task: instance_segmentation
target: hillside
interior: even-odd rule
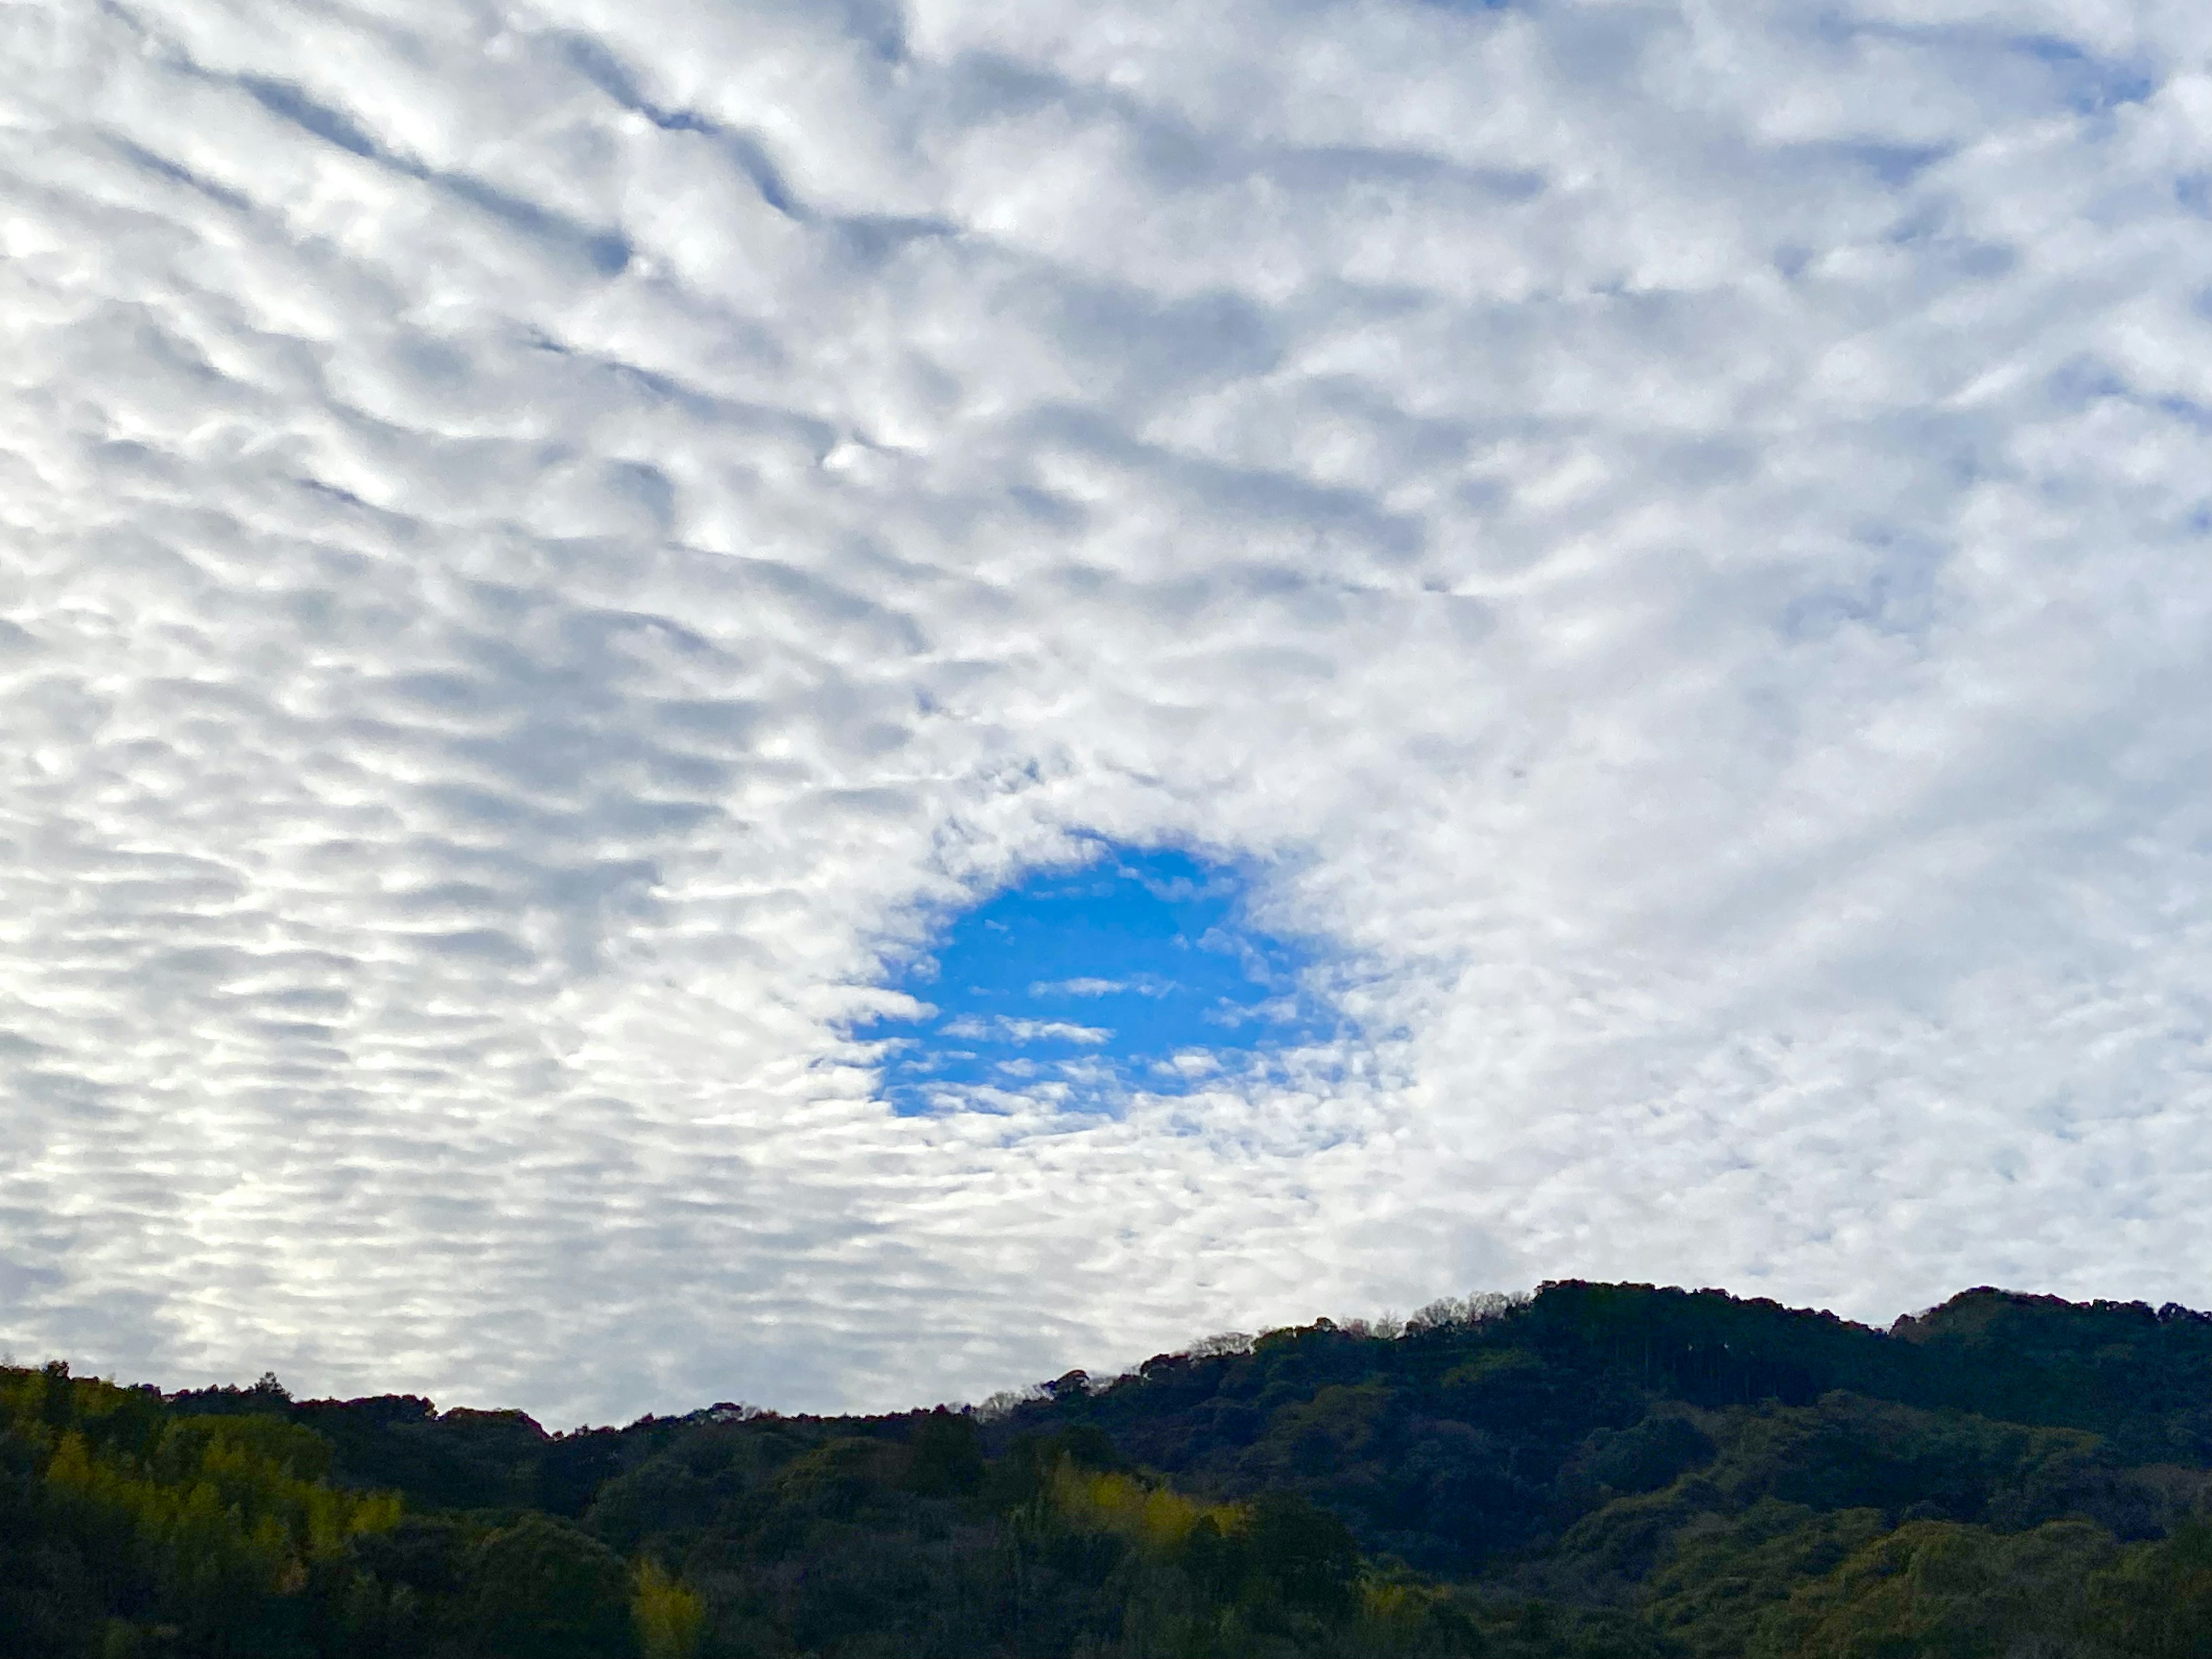
[[[69,1376],[61,1366],[0,1372],[0,1655],[538,1658],[541,1656],[1036,1655],[2212,1655],[2212,1316],[1974,1290],[1885,1331],[1722,1294],[1567,1282],[1523,1298],[1437,1305],[1400,1327],[1315,1325],[1210,1342],[1108,1381],[1073,1374],[983,1411],[788,1418],[732,1406],[557,1436],[517,1412],[443,1411],[416,1397],[295,1401],[275,1383],[170,1395]]]

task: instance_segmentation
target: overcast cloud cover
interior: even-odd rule
[[[1408,1],[8,0],[0,35],[0,1345],[169,1385],[276,1370],[299,1391],[417,1390],[578,1422],[733,1397],[809,1408],[957,1399],[1243,1328],[1576,1274],[1715,1285],[1883,1320],[1970,1284],[2212,1303],[2212,11],[2197,0],[1453,4]],[[1097,836],[1255,861],[1269,925],[1328,939],[1313,982],[1362,1035],[1106,1115],[1031,1100],[901,1117],[857,1029],[932,915]]]

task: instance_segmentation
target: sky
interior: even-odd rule
[[[913,999],[906,1010],[877,1012],[861,1024],[862,1036],[884,1045],[883,1096],[902,1113],[1022,1109],[1043,1100],[1065,1115],[1125,1111],[1133,1095],[1164,1095],[1252,1082],[1295,1053],[1308,1062],[1329,1038],[1359,1040],[1326,996],[1325,942],[1274,937],[1255,918],[1255,896],[1244,871],[1181,849],[1077,846],[1073,866],[1038,865],[987,898],[939,916],[922,946],[897,962],[889,987]]]
[[[275,1372],[302,1395],[410,1391],[576,1425],[728,1400],[817,1411],[955,1401],[1243,1330],[1577,1276],[1717,1286],[1883,1322],[1967,1286],[2212,1303],[2212,9],[2177,0],[11,0],[0,32],[0,1349],[171,1387]]]

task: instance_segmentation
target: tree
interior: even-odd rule
[[[638,1653],[630,1612],[629,1577],[620,1558],[593,1539],[543,1514],[531,1513],[486,1537],[475,1551],[470,1574],[473,1587],[475,1646],[483,1659],[631,1659]]]

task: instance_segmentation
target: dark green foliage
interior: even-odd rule
[[[1348,1619],[1356,1604],[1359,1557],[1353,1534],[1340,1518],[1291,1492],[1271,1492],[1261,1494],[1253,1504],[1248,1529],[1231,1541],[1242,1545],[1249,1562],[1247,1578],[1256,1582],[1261,1596],[1291,1611],[1308,1613],[1326,1622]]]
[[[398,1519],[392,1499],[336,1492],[325,1482],[331,1448],[311,1431],[265,1412],[179,1417],[155,1394],[70,1377],[64,1366],[32,1372],[0,1370],[0,1652],[46,1656],[232,1655],[283,1659],[361,1650],[353,1634],[383,1614],[377,1586],[354,1583],[342,1565],[350,1541]]]
[[[1613,1498],[1663,1488],[1708,1455],[1715,1414],[1759,1407],[1818,1412],[1819,1420],[1774,1430],[1793,1439],[1777,1492],[1820,1506],[1864,1504],[2017,1526],[2065,1513],[2091,1514],[2125,1538],[2151,1536],[2168,1525],[2172,1502],[2121,1471],[2157,1463],[2203,1468],[2212,1455],[2212,1317],[2134,1304],[2076,1305],[1977,1290],[1887,1333],[1722,1293],[1569,1283],[1478,1320],[1444,1320],[1392,1337],[1322,1322],[1262,1338],[1249,1352],[1154,1358],[1134,1376],[1103,1388],[1058,1392],[1020,1413],[1020,1429],[1085,1423],[1104,1431],[1128,1455],[1200,1489],[1231,1494],[1288,1486],[1346,1516],[1367,1550],[1393,1553],[1425,1570],[1462,1576],[1555,1540],[1575,1519]],[[1969,1418],[2014,1425],[2001,1431],[1951,1426]]]
[[[56,1535],[31,1448],[11,1437],[0,1443],[0,1654],[6,1659],[40,1659],[85,1650],[84,1637],[101,1624],[103,1601],[100,1587],[76,1539]]]
[[[2200,1659],[2212,1653],[2212,1526],[2194,1519],[2161,1543],[2130,1552],[2113,1571],[2100,1576],[2090,1586],[2087,1613],[2088,1628],[2103,1632],[2109,1651],[2160,1659]]]
[[[1886,1332],[1711,1292],[1565,1283],[1519,1303],[1443,1311],[1401,1333],[1317,1323],[1193,1355],[1162,1355],[1121,1380],[1066,1376],[1001,1419],[940,1409],[876,1419],[782,1418],[735,1407],[557,1435],[517,1412],[439,1411],[423,1399],[295,1401],[276,1381],[168,1396],[70,1378],[64,1368],[0,1371],[0,1659],[718,1659],[893,1656],[1492,1656],[1493,1659],[2212,1658],[2212,1319],[2182,1310],[1972,1291]]]
[[[2010,1653],[2038,1643],[2062,1652],[2097,1651],[2101,1647],[2088,1610],[2094,1588],[2112,1567],[2118,1552],[2109,1534],[2085,1522],[2051,1522],[2029,1532],[2005,1534],[1936,1522],[1915,1522],[1863,1547],[1828,1575],[1796,1591],[1759,1619],[1744,1653],[1759,1656],[1881,1654],[1896,1650],[1962,1658]]]
[[[986,1465],[974,1419],[939,1408],[921,1421],[911,1437],[908,1482],[911,1489],[927,1497],[950,1497],[973,1492],[982,1484]]]
[[[499,1659],[627,1659],[635,1650],[629,1618],[628,1577],[622,1559],[604,1545],[545,1516],[530,1512],[477,1542],[467,1560],[471,1626],[478,1652]]]
[[[350,1483],[398,1491],[411,1502],[431,1507],[477,1508],[535,1505],[568,1515],[581,1513],[597,1484],[614,1474],[614,1461],[596,1456],[604,1443],[598,1437],[577,1437],[582,1443],[573,1452],[522,1413],[454,1410],[439,1414],[430,1401],[414,1396],[386,1396],[347,1401],[310,1401],[291,1407],[290,1415],[331,1443],[340,1477]],[[205,1395],[180,1397],[182,1409],[198,1410]]]

